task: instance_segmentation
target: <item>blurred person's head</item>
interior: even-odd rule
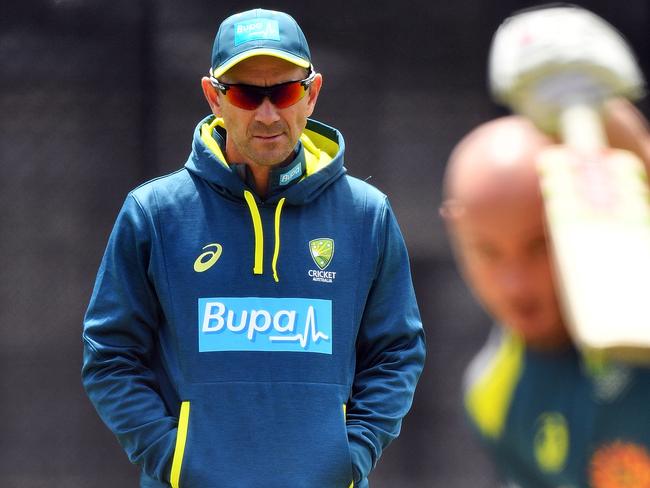
[[[470,288],[488,312],[499,322],[522,337],[530,346],[540,349],[548,349],[564,345],[569,341],[556,294],[555,283],[544,227],[543,205],[535,165],[537,153],[553,142],[523,118],[512,116],[494,120],[477,127],[460,141],[451,154],[444,183],[445,200],[440,213],[445,219],[459,266]]]

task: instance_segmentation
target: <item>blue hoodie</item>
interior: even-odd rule
[[[369,185],[346,175],[343,163],[344,141],[339,131],[310,120],[300,140],[306,163],[306,176],[262,202],[227,163],[214,136],[222,121],[208,116],[196,129],[191,156],[183,169],[140,186],[128,195],[110,237],[84,321],[83,384],[102,419],[114,433],[131,460],[142,468],[141,487],[225,488],[368,487],[367,477],[385,447],[399,434],[401,421],[409,409],[425,355],[423,332],[411,280],[408,257],[403,239],[385,195]]]
[[[486,344],[467,369],[465,380],[465,409],[471,425],[494,462],[506,486],[521,487],[611,488],[618,487],[647,487],[650,476],[650,368],[607,362],[571,347],[565,349],[542,351],[530,349],[521,338],[502,326],[495,326]]]

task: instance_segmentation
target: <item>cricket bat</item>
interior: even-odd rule
[[[609,98],[620,95],[634,100],[643,93],[644,81],[633,55],[626,42],[614,28],[598,16],[578,7],[562,6],[525,11],[508,18],[496,32],[492,43],[489,66],[491,87],[496,99],[529,118],[542,130],[559,135],[563,145],[551,146],[540,154],[538,165],[548,231],[560,294],[567,324],[575,342],[584,351],[606,358],[645,363],[650,362],[650,202],[647,173],[642,162],[631,152],[609,148],[601,120],[600,107]]]

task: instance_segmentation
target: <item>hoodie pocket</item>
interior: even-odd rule
[[[322,384],[241,382],[203,386],[191,397],[192,413],[189,417],[184,454],[177,449],[173,462],[174,467],[178,464],[179,484],[172,487],[189,488],[223,487],[234,488],[352,488],[352,467],[343,404],[347,397],[347,390],[341,385]]]

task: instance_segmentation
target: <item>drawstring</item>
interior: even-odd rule
[[[275,215],[275,223],[274,227],[275,233],[275,237],[274,252],[272,262],[272,266],[273,274],[275,282],[279,282],[279,278],[277,272],[277,268],[276,266],[279,254],[280,248],[280,217],[282,208],[286,199],[285,198],[281,198],[276,208]]]
[[[254,229],[255,244],[254,263],[253,273],[257,275],[263,274],[263,259],[264,239],[260,214],[253,196],[251,192],[245,190],[244,195],[245,199],[249,207],[253,223]]]
[[[258,275],[263,274],[263,265],[264,243],[263,229],[260,214],[254,197],[252,193],[246,190],[243,194],[248,205],[253,223],[255,240],[254,263],[253,274]],[[277,206],[275,212],[274,229],[275,233],[274,252],[272,260],[272,269],[275,282],[279,282],[277,270],[277,262],[280,250],[280,218],[282,209],[286,199],[282,197]]]

